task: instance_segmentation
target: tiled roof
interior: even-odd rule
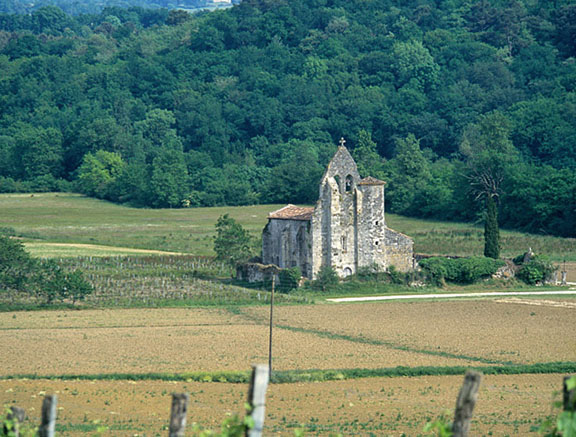
[[[276,211],[270,213],[268,216],[269,219],[299,220],[303,220],[307,221],[311,219],[314,209],[313,207],[300,207],[290,204]]]
[[[358,184],[359,185],[384,185],[387,183],[383,181],[369,176],[361,180]]]

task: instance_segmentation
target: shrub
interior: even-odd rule
[[[217,259],[226,261],[233,265],[248,260],[251,256],[251,251],[250,247],[251,237],[248,232],[234,219],[225,214],[219,217],[215,226],[217,235],[214,238],[214,250],[217,255]]]
[[[279,292],[288,293],[294,289],[297,289],[302,275],[299,267],[294,267],[292,268],[282,269],[279,274],[279,283],[277,288]]]
[[[375,263],[367,266],[362,266],[358,268],[356,275],[357,279],[363,281],[374,280],[379,281],[381,273],[381,269],[379,265]]]
[[[396,284],[401,284],[405,282],[406,280],[406,276],[403,272],[398,271],[394,265],[390,265],[387,270],[387,274],[391,283]]]
[[[48,304],[52,303],[57,300],[62,301],[65,299],[72,299],[74,304],[77,300],[82,300],[93,291],[92,286],[85,280],[82,272],[78,270],[71,272],[67,272],[57,263],[51,260],[44,260],[39,263],[36,275],[34,280],[37,290],[37,294],[45,299]]]
[[[57,262],[50,260],[39,261],[32,258],[25,250],[21,243],[0,234],[0,290],[9,290],[32,293],[45,299],[46,303],[51,303],[57,300],[71,299],[74,303],[92,292],[92,286],[85,279],[82,272],[78,270],[71,272],[65,271]]]
[[[500,266],[504,265],[504,261],[483,257],[475,257],[454,259],[439,257],[431,257],[433,258],[424,259],[418,262],[427,275],[429,280],[436,285],[442,285],[445,281],[459,283],[473,283],[483,278],[488,277],[494,274]]]
[[[314,281],[316,286],[318,286],[322,291],[326,291],[327,286],[338,284],[339,279],[334,269],[330,266],[322,266],[319,271],[316,280]]]
[[[470,258],[465,258],[454,260],[457,261],[459,273],[458,278],[453,282],[468,283],[473,283],[483,278],[492,276],[498,269],[500,267],[505,264],[505,262],[485,257],[472,257]]]
[[[33,269],[34,262],[26,251],[21,243],[6,236],[0,235],[0,290],[10,290],[24,291],[27,285],[29,276]]]
[[[522,267],[518,273],[517,277],[528,284],[533,285],[539,282],[542,282],[554,272],[556,268],[545,256],[535,256],[527,263],[522,265]]]

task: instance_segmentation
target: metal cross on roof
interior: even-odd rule
[[[342,148],[343,146],[344,148],[346,141],[342,136],[339,142],[339,144]]]

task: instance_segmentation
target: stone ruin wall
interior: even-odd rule
[[[386,228],[385,240],[386,248],[386,256],[387,266],[394,265],[396,269],[403,272],[407,272],[413,269],[414,265],[413,256],[413,240],[406,236],[389,228]]]
[[[252,283],[269,282],[271,281],[274,276],[277,284],[279,280],[279,271],[282,271],[274,265],[266,265],[258,263],[244,263],[237,266],[236,271],[236,280]]]
[[[357,261],[358,267],[377,265],[382,269],[386,269],[386,253],[384,206],[384,191],[382,185],[359,185],[357,192],[357,203],[356,207],[357,223]]]
[[[301,270],[304,276],[310,275],[311,261],[311,252],[309,231],[310,221],[303,220],[273,219],[268,222],[263,233],[263,264],[274,264],[282,268],[289,268],[298,266]],[[279,236],[282,238],[273,238],[273,236]]]

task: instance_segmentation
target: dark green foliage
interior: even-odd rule
[[[387,270],[387,275],[389,279],[392,284],[402,284],[405,282],[406,278],[406,274],[400,271],[398,271],[394,265],[390,265]]]
[[[374,263],[373,265],[359,267],[356,274],[356,278],[361,281],[378,281],[383,278],[384,273],[379,265]]]
[[[481,217],[483,202],[473,202],[479,190],[498,196],[500,224],[504,227],[576,237],[576,106],[574,96],[574,5],[564,3],[543,5],[525,0],[505,4],[428,2],[424,8],[400,1],[288,2],[244,1],[229,10],[200,14],[164,9],[105,7],[110,2],[28,2],[4,0],[0,10],[0,72],[0,192],[40,191],[70,189],[70,182],[78,182],[77,189],[94,196],[141,206],[165,207],[237,205],[267,202],[314,203],[317,195],[317,183],[341,135],[345,137],[362,173],[386,180],[388,211],[420,217],[474,221]],[[91,185],[84,164],[100,151],[119,155],[125,164],[117,176],[102,174]],[[140,6],[150,3],[143,0],[125,0],[123,6]],[[153,6],[173,7],[173,3],[162,1]],[[199,2],[186,0],[179,7]]]
[[[372,264],[372,265],[360,267],[357,273],[349,279],[365,282],[384,282],[392,284],[404,284],[406,281],[406,274],[397,270],[394,265],[390,265],[385,272],[378,264]]]
[[[576,364],[572,362],[551,362],[523,365],[513,364],[501,365],[468,367],[464,366],[424,366],[412,367],[400,366],[393,368],[386,368],[368,369],[364,368],[342,369],[326,369],[322,370],[314,369],[275,371],[271,383],[315,382],[376,377],[409,377],[443,375],[464,375],[468,369],[479,371],[486,375],[512,375],[535,374],[567,374],[576,372]],[[232,383],[247,384],[250,378],[250,371],[220,371],[216,372],[167,373],[149,373],[127,374],[118,373],[104,374],[76,374],[54,375],[23,374],[19,375],[0,375],[4,379],[28,379],[35,380],[39,379],[54,380],[91,380],[114,381],[120,380],[133,381],[186,381]]]
[[[541,283],[549,277],[557,269],[550,260],[543,256],[535,256],[531,258],[529,262],[523,264],[516,276],[523,281],[530,285],[534,285],[538,283]]]
[[[454,259],[439,257],[434,257],[420,260],[419,264],[427,275],[430,281],[440,286],[444,281],[466,284],[473,283],[483,278],[489,277],[496,272],[498,268],[504,265],[504,262],[490,258],[482,257],[458,258]]]
[[[251,238],[248,232],[243,227],[227,214],[219,217],[215,226],[217,235],[214,238],[214,250],[217,255],[217,259],[226,261],[233,265],[243,261],[247,261],[251,256],[251,251],[250,246]]]
[[[500,255],[500,239],[497,206],[493,196],[488,196],[486,199],[486,211],[484,231],[484,256],[489,258],[498,259]]]
[[[338,283],[339,279],[335,271],[331,266],[323,265],[318,272],[316,280],[314,281],[314,285],[321,289],[324,293],[327,289],[327,288]]]
[[[26,251],[21,243],[4,235],[0,235],[0,291],[11,290],[26,290],[28,285],[30,276],[32,274],[34,262]]]
[[[47,304],[68,299],[73,303],[84,298],[92,292],[92,287],[85,279],[81,270],[65,271],[56,261],[46,260],[39,261],[30,257],[19,242],[8,237],[0,235],[0,292],[22,292],[42,298]]]
[[[57,301],[71,300],[74,304],[77,300],[82,300],[93,291],[91,284],[86,281],[82,272],[78,270],[70,272],[63,269],[61,265],[51,260],[43,260],[38,263],[35,274],[33,278],[35,294],[45,299],[46,304],[51,304]]]
[[[276,287],[278,291],[284,293],[288,293],[293,290],[298,288],[300,280],[302,276],[301,271],[299,267],[294,267],[292,268],[282,269],[279,274],[279,283],[277,287]]]

